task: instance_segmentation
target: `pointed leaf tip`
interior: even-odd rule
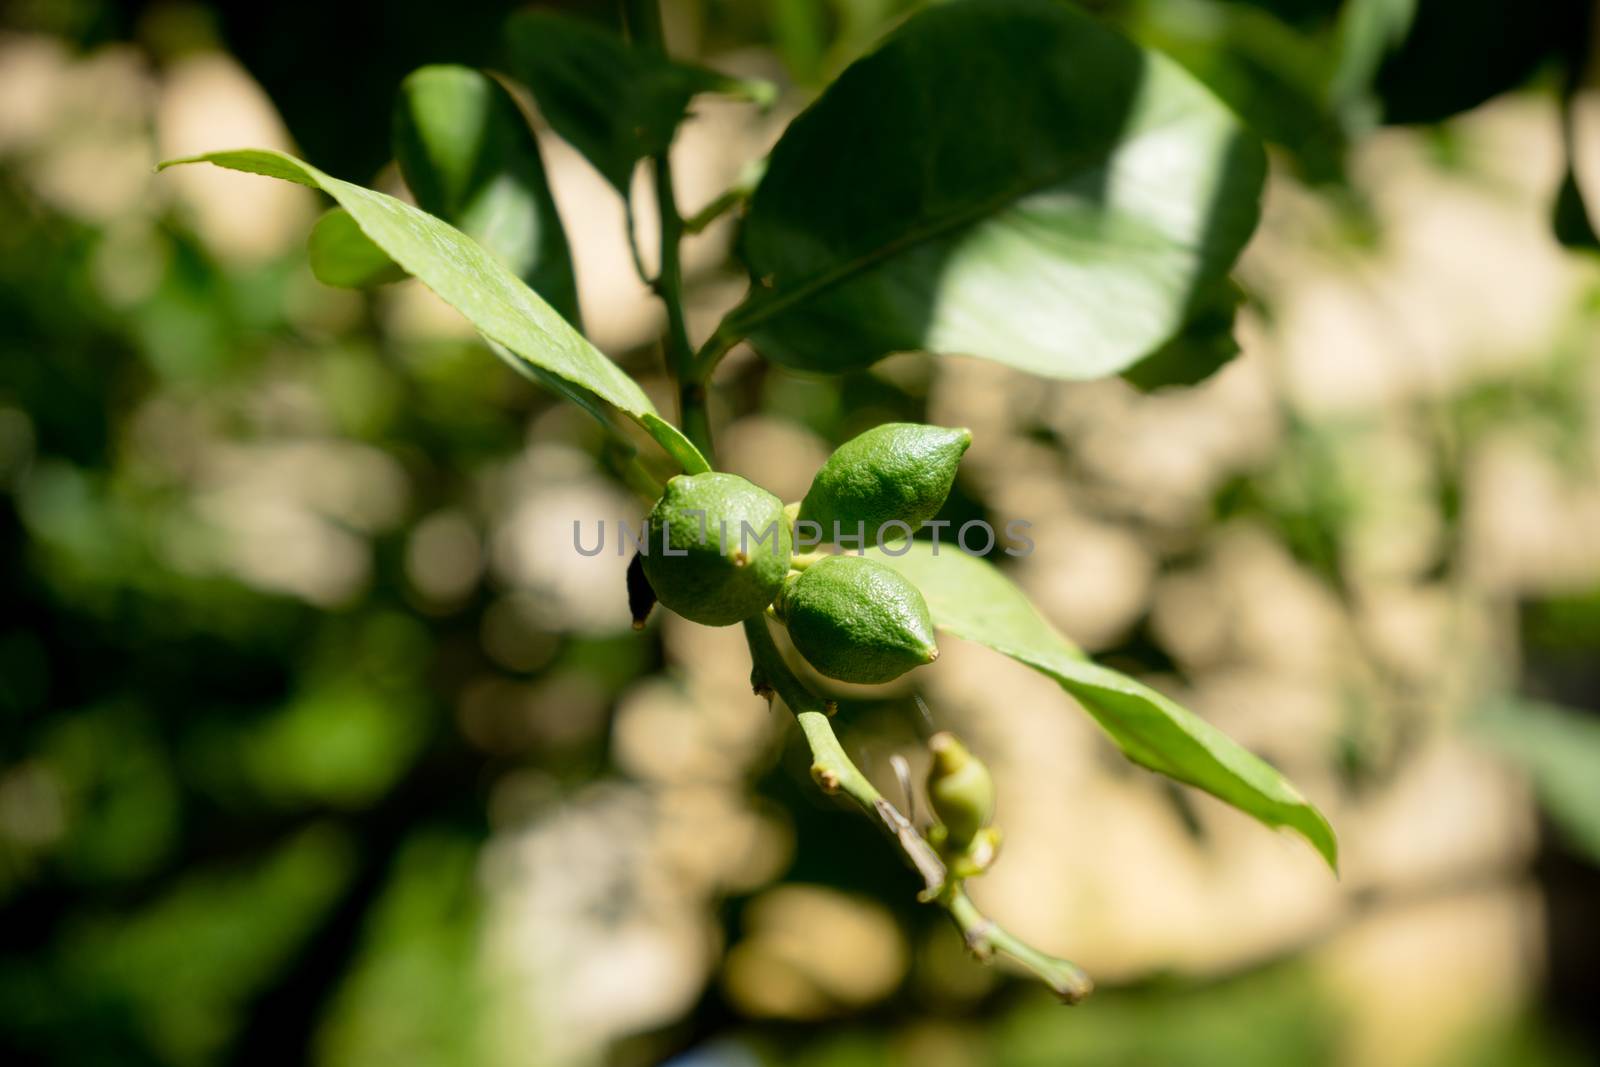
[[[327,192],[355,221],[363,234],[407,272],[416,277],[470,321],[496,350],[535,378],[593,412],[596,397],[631,417],[687,470],[709,469],[709,464],[681,432],[661,418],[640,386],[569,324],[547,302],[481,245],[449,224],[391,196],[328,176],[314,167],[285,153],[262,148],[213,152],[166,161],[163,167],[200,162],[286,180]]]
[[[1338,870],[1337,838],[1326,817],[1279,772],[1205,720],[1150,687],[1089,660],[1041,616],[1018,587],[986,561],[946,546],[939,552],[929,542],[909,542],[903,555],[872,554],[910,579],[923,593],[937,626],[957,636],[982,643],[1054,679],[1081,704],[1130,760],[1155,772],[1203,790],[1270,827],[1288,827],[1310,844],[1336,874]]]

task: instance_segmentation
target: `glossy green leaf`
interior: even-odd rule
[[[936,552],[928,542],[903,542],[872,554],[901,572],[922,590],[938,628],[988,646],[1051,677],[1076,698],[1131,760],[1149,769],[1201,789],[1272,827],[1287,827],[1301,834],[1336,870],[1337,840],[1327,820],[1282,775],[1204,720],[1153,689],[1115,671],[1093,663],[1044,619],[1016,586],[989,563],[946,544]]]
[[[396,160],[419,206],[463,231],[493,253],[571,323],[581,329],[575,279],[565,234],[547,180],[537,142],[519,106],[503,86],[479,70],[456,66],[428,66],[415,71],[401,83],[393,116],[393,143]]]
[[[660,417],[638,384],[593,346],[538,295],[484,248],[449,224],[393,197],[328,176],[306,163],[277,151],[257,149],[222,151],[161,163],[161,168],[188,163],[206,162],[229,169],[269,176],[323,190],[348,212],[365,234],[407,272],[416,277],[469,320],[511,364],[580,403],[592,406],[596,397],[633,418],[691,474],[710,469],[705,460],[683,434]]]
[[[923,593],[937,626],[967,639],[979,641],[1020,660],[1041,662],[1062,657],[1086,661],[1086,655],[1041,616],[1020,588],[985,560],[968,554],[945,542],[936,547],[925,541],[902,541],[877,549],[874,553],[911,579]]]
[[[407,275],[388,255],[365,235],[350,214],[342,208],[334,208],[323,215],[314,226],[308,241],[308,259],[315,278],[327,285],[346,288],[365,288],[402,280]]]
[[[585,21],[543,11],[527,11],[513,16],[507,23],[506,38],[510,74],[530,87],[542,114],[554,130],[582,153],[607,181],[626,197],[636,162],[666,150],[694,95],[702,92],[736,90],[746,84],[708,70],[671,61],[658,53],[633,47],[613,33]]]
[[[925,9],[849,69],[786,130],[750,206],[741,248],[755,285],[721,327],[724,337],[748,336],[768,358],[802,370],[836,372],[862,366],[895,351],[916,350],[977,355],[1051,377],[1087,379],[1119,373],[1175,336],[1228,271],[1256,224],[1265,168],[1262,147],[1208,91],[1169,59],[1142,49],[1078,10],[1051,0],[966,0]]]

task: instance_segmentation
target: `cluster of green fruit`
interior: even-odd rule
[[[923,594],[898,571],[859,552],[879,544],[889,530],[904,536],[934,517],[948,496],[960,459],[972,441],[970,431],[904,423],[878,426],[846,442],[821,466],[802,502],[786,506],[771,493],[738,476],[717,472],[673,477],[646,519],[646,541],[629,572],[630,601],[638,625],[657,600],[689,620],[716,626],[739,623],[769,610],[784,624],[796,649],[819,673],[838,680],[859,683],[885,683],[938,657],[933,624]],[[944,731],[931,738],[927,794],[937,820],[929,838],[956,880],[979,874],[993,862],[1001,839],[993,826],[994,788],[987,768],[953,735]],[[858,554],[795,554],[797,525],[820,531],[842,546],[841,530]]]
[[[847,682],[882,684],[938,656],[929,609],[920,591],[896,570],[862,554],[795,554],[795,524],[820,531],[823,538],[843,542],[840,531],[850,531],[849,544],[861,550],[875,546],[885,534],[916,529],[938,512],[950,491],[960,459],[972,440],[969,430],[900,423],[877,426],[840,446],[818,471],[803,501],[787,507],[773,494],[736,475],[717,472],[674,477],[648,515],[645,542],[629,580],[637,620],[655,599],[689,620],[715,626],[736,624],[770,609],[783,622],[796,649],[821,675]]]

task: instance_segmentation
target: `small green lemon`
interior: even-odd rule
[[[825,557],[786,581],[775,607],[798,651],[822,674],[845,682],[878,683],[890,681],[915,667],[932,662],[938,656],[930,614],[921,592],[900,573],[874,560],[848,555]]]
[[[776,496],[736,475],[715,472],[673,477],[648,516],[641,568],[660,603],[689,620],[712,626],[732,625],[762,612],[781,588],[791,557],[791,534],[782,503]]]
[[[904,523],[913,534],[922,523],[936,515],[951,490],[958,464],[973,439],[969,430],[905,423],[889,423],[872,428],[840,446],[818,471],[800,509],[799,520],[818,523],[823,541],[839,540],[854,547],[858,531],[863,537],[862,548],[906,534],[895,524]]]
[[[988,768],[973,755],[957,737],[947,732],[939,732],[929,739],[928,746],[933,756],[926,783],[930,803],[944,829],[943,843],[952,852],[964,852],[992,820],[995,802],[995,788]]]

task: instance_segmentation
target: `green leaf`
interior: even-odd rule
[[[1269,826],[1293,828],[1337,870],[1337,840],[1327,820],[1281,774],[1199,717],[1149,687],[1090,661],[1043,618],[1015,585],[986,561],[944,544],[937,552],[928,542],[904,542],[873,553],[919,586],[940,629],[988,646],[1051,677],[1075,697],[1131,760],[1149,769],[1206,791]]]
[[[1303,178],[1316,184],[1343,180],[1345,135],[1330,96],[1330,81],[1339,57],[1331,25],[1302,31],[1254,3],[1211,0],[1143,0],[1126,13],[1124,26],[1138,41],[1169,55],[1231,107],[1256,134],[1287,151]]]
[[[456,66],[426,66],[414,72],[401,83],[393,116],[393,141],[396,160],[420,208],[461,229],[493,253],[573,325],[581,330],[576,285],[567,241],[547,180],[537,142],[517,103],[502,85],[478,70]]]
[[[1234,315],[1244,296],[1236,286],[1228,283],[1218,288],[1217,294],[1202,302],[1182,333],[1122,373],[1122,378],[1142,391],[1148,392],[1168,387],[1194,385],[1215,373],[1239,354],[1240,348],[1233,334]]]
[[[1549,60],[1566,58],[1577,43],[1588,40],[1587,4],[1573,1],[1528,3],[1523,0],[1414,0],[1405,37],[1384,57],[1374,83],[1383,121],[1392,124],[1437,123],[1524,84]],[[1370,0],[1378,5],[1399,6],[1398,0]]]
[[[1213,96],[1173,62],[1134,44],[1069,6],[1045,0],[966,0],[925,9],[892,34],[879,49],[851,66],[782,136],[750,205],[741,248],[755,285],[720,328],[724,337],[749,337],[768,358],[801,370],[836,372],[860,367],[894,351],[919,350],[982,356],[1049,377],[1085,379],[1119,373],[1181,331],[1197,300],[1221,282],[1256,224],[1265,168],[1263,149]]]
[[[1527,774],[1542,806],[1566,839],[1592,861],[1600,865],[1600,774],[1600,719],[1595,714],[1529,700],[1515,699],[1484,709],[1468,720],[1469,730],[1495,748]]]
[[[1329,96],[1334,105],[1350,118],[1359,119],[1362,111],[1377,112],[1378,104],[1372,97],[1374,83],[1385,60],[1406,38],[1417,15],[1417,0],[1347,0],[1338,16],[1335,52],[1338,62],[1329,79]]]
[[[163,162],[159,168],[204,161],[229,169],[275,177],[324,191],[346,210],[368,237],[408,273],[416,277],[469,320],[513,366],[591,409],[596,397],[633,418],[691,474],[709,470],[709,463],[679,431],[660,418],[647,396],[632,379],[591,344],[491,253],[449,224],[395,198],[332,177],[291,156],[271,150],[251,149],[216,152]]]
[[[770,35],[790,77],[800,85],[814,85],[822,80],[828,34],[828,13],[824,5],[812,0],[769,0],[766,9]]]
[[[407,275],[388,255],[365,235],[350,214],[342,208],[334,208],[323,215],[313,227],[308,242],[308,258],[314,276],[326,285],[347,288],[365,288],[402,280]]]
[[[1021,589],[986,561],[945,543],[936,547],[925,541],[902,541],[875,550],[885,562],[904,573],[922,592],[938,626],[967,639],[979,641],[1020,660],[1045,660],[1061,656],[1086,662],[1085,654],[1041,617]]]
[[[542,11],[528,11],[511,16],[506,27],[510,74],[530,87],[542,113],[553,129],[580,152],[626,198],[637,161],[666,151],[692,97],[704,91],[748,91],[748,84],[702,68],[676,63],[655,52],[634,48],[613,33],[584,21]]]

